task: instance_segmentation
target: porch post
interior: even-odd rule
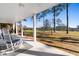
[[[34,14],[33,19],[33,30],[34,42],[36,42],[36,14]]]
[[[14,32],[15,28],[15,24],[13,22],[13,33],[16,33]]]
[[[21,35],[23,38],[23,25],[21,20]]]
[[[18,35],[17,23],[16,21],[16,35]]]

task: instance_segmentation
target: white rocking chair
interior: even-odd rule
[[[2,36],[1,34],[1,37],[2,41],[0,42],[3,42],[2,46],[4,44],[6,48],[1,50],[2,52],[2,56],[4,53],[11,52],[12,52],[18,49],[19,47],[23,42],[21,38],[15,35],[12,35],[8,32],[10,31],[6,32],[4,31]],[[17,47],[17,49],[14,48]]]

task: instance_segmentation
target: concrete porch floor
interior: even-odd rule
[[[36,42],[36,43],[32,41],[24,41],[23,46],[24,44],[25,48],[20,49],[14,52],[7,54],[7,56],[74,56],[74,55],[61,50],[57,49],[58,48],[48,46],[43,44],[39,42]]]

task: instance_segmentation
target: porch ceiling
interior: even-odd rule
[[[0,3],[0,23],[13,23],[17,21],[21,20],[27,17],[32,16],[32,15],[40,12],[51,7],[55,6],[57,4],[55,3]]]

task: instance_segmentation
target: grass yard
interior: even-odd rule
[[[52,35],[51,35],[51,31],[39,31],[39,30],[37,30],[37,40],[40,41],[42,43],[46,44],[45,44],[50,46],[50,45],[54,47],[58,48],[65,51],[66,51],[73,54],[72,54],[79,55],[79,49],[78,48],[79,48],[79,32],[78,31],[69,31],[69,34],[66,34],[66,31],[56,31],[56,33],[52,33]],[[33,37],[33,30],[25,30],[24,33],[27,36]],[[59,45],[60,43],[61,45]],[[77,50],[75,50],[76,48]],[[49,43],[51,43],[49,44]],[[63,48],[65,48],[63,49]],[[72,51],[72,50],[74,50]],[[63,40],[63,41],[62,40]],[[57,43],[58,42],[58,43]],[[63,45],[63,46],[62,45]],[[68,47],[69,46],[69,47]],[[73,48],[73,49],[72,49]],[[75,48],[75,49],[74,48]],[[70,49],[70,50],[69,50]],[[76,52],[75,52],[76,51]]]
[[[69,35],[68,33],[67,35],[65,31],[56,31],[56,33],[51,34],[53,35],[49,34],[51,32],[47,31],[49,32],[42,32],[42,36],[41,34],[40,37],[38,40],[41,42],[42,39],[42,43],[46,44],[47,45],[52,46],[65,51],[79,56],[79,32],[75,31],[69,31]],[[43,35],[47,36],[48,37],[43,37]],[[62,40],[63,38],[63,42]],[[42,37],[42,38],[41,39],[41,37]]]
[[[24,30],[24,34],[25,36],[29,36],[33,37],[33,30]]]
[[[50,38],[54,37],[54,38],[67,37],[79,38],[79,32],[77,31],[69,31],[68,35],[67,33],[66,35],[66,31],[56,31],[56,33],[52,33],[52,34],[51,36],[51,31],[41,31],[37,30],[37,37],[41,37],[40,38],[44,36],[46,36]],[[24,30],[24,35],[29,36],[33,36],[33,30]]]

